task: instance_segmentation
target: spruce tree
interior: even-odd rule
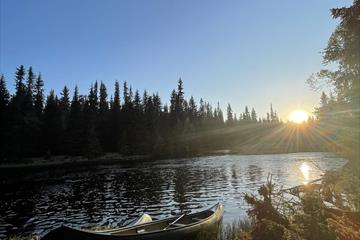
[[[83,97],[79,96],[78,88],[79,87],[75,86],[73,97],[71,103],[69,116],[67,132],[66,139],[67,146],[66,152],[67,152],[72,155],[82,155],[84,152],[84,147],[83,143],[84,143],[83,139],[84,135],[84,125],[82,121],[82,109]]]
[[[39,73],[36,79],[34,90],[34,108],[35,112],[39,118],[41,116],[43,111],[44,97],[44,91],[43,86],[44,88],[44,83],[42,79],[41,74]]]
[[[184,104],[185,100],[184,99],[183,82],[181,78],[180,78],[178,82],[177,93],[176,97],[175,110],[177,119],[179,119],[183,121]]]
[[[248,121],[252,119],[251,118],[248,106],[245,106],[245,110],[243,116],[244,120]]]
[[[3,75],[1,75],[0,80],[0,130],[1,134],[0,135],[0,145],[2,149],[0,152],[0,163],[8,154],[9,149],[8,140],[8,136],[10,135],[9,126],[8,105],[9,103],[10,95],[7,89],[5,79]]]
[[[26,92],[26,88],[24,83],[25,73],[25,69],[23,65],[21,65],[16,69],[15,78],[15,87],[16,91],[15,96],[17,98],[22,98],[24,97]]]
[[[26,107],[31,108],[33,107],[34,98],[33,94],[35,89],[34,90],[34,85],[35,75],[32,69],[32,67],[29,67],[28,72],[26,84],[26,99],[28,106]]]
[[[96,127],[96,131],[98,135],[100,144],[103,151],[112,151],[111,134],[110,134],[112,130],[109,126],[111,126],[111,121],[109,109],[109,104],[107,99],[108,97],[107,90],[105,84],[101,81],[100,85],[99,94],[99,113],[97,118]]]
[[[5,111],[8,105],[10,97],[9,91],[7,89],[5,79],[3,75],[1,75],[0,78],[0,106],[1,120],[3,116],[3,113],[5,113]]]
[[[112,108],[112,138],[111,143],[112,141],[112,147],[113,151],[118,152],[120,152],[122,147],[121,144],[122,136],[121,132],[120,113],[120,107],[121,109],[120,102],[120,91],[119,82],[115,80],[115,88],[113,101]]]
[[[270,120],[271,122],[275,121],[275,116],[272,104],[270,104]]]
[[[59,116],[60,114],[58,100],[53,90],[51,90],[47,98],[44,110],[43,119],[43,126],[42,130],[43,130],[42,146],[45,152],[48,157],[54,154],[59,154],[59,149],[61,145],[59,139],[60,141],[61,124]]]
[[[252,108],[251,113],[251,119],[253,122],[257,122],[257,116],[256,112],[254,108]]]
[[[70,102],[69,89],[66,87],[68,86],[64,86],[61,92],[61,96],[60,98],[59,105],[61,116],[61,123],[62,127],[64,130],[66,129],[68,124],[68,120],[70,109]]]
[[[141,106],[141,100],[140,95],[138,90],[135,91],[134,102],[134,109],[136,113],[140,113],[142,109]]]
[[[127,86],[127,82],[125,81],[124,80],[123,89],[123,94],[124,108],[127,110],[129,106],[130,102],[130,97],[129,90]]]
[[[227,124],[231,124],[233,121],[233,114],[232,109],[230,104],[228,102],[227,109]]]
[[[196,121],[197,117],[197,107],[194,99],[193,96],[191,96],[189,102],[188,110],[189,112],[189,118],[192,123]]]
[[[119,82],[117,81],[115,81],[115,87],[113,103],[112,109],[114,113],[115,111],[117,114],[120,110],[120,91]]]
[[[108,95],[107,94],[107,90],[105,85],[102,81],[100,84],[99,103],[99,110],[100,114],[103,114],[107,112],[109,107],[108,105],[107,99]]]

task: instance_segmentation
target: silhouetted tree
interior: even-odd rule
[[[227,107],[227,124],[231,124],[233,121],[233,114],[232,109],[230,104],[228,104]]]
[[[44,91],[43,86],[44,88],[44,83],[42,79],[41,74],[39,73],[36,79],[34,90],[34,97],[33,95],[34,101],[34,110],[38,117],[39,119],[41,116],[43,111],[44,103]]]
[[[102,81],[100,84],[99,103],[99,113],[102,114],[106,113],[108,111],[109,105],[108,101],[107,100],[108,95],[107,94],[107,90],[105,85]]]
[[[251,113],[251,119],[253,122],[257,122],[257,114],[254,108],[252,108]]]
[[[67,128],[68,119],[70,110],[70,103],[69,90],[66,85],[64,87],[61,92],[61,97],[59,102],[59,106],[61,114],[61,125],[64,130]]]
[[[0,80],[0,130],[1,134],[0,135],[0,144],[2,149],[0,152],[0,163],[8,154],[9,148],[8,144],[9,130],[9,124],[8,107],[10,96],[9,92],[7,89],[5,79],[3,75],[1,75]]]
[[[26,96],[27,110],[30,112],[33,106],[33,98],[34,86],[35,74],[33,72],[32,67],[29,67],[26,84]]]
[[[3,75],[1,75],[0,78],[0,111],[1,117],[0,119],[3,119],[3,117],[6,111],[6,109],[8,105],[10,97],[9,91],[7,89],[5,79]]]
[[[248,106],[245,106],[245,110],[243,114],[243,120],[250,121],[251,119],[251,118]]]
[[[189,101],[188,110],[188,116],[191,122],[194,123],[197,119],[197,107],[194,99],[193,96],[191,96]]]
[[[44,110],[43,120],[43,124],[42,131],[43,129],[42,146],[45,153],[49,156],[53,154],[59,154],[59,150],[61,145],[60,142],[61,122],[60,115],[60,111],[57,98],[53,90],[51,90],[47,98]]]
[[[68,124],[67,132],[66,137],[67,149],[71,155],[83,155],[85,147],[84,146],[84,126],[83,121],[82,104],[83,100],[79,95],[78,88],[79,87],[75,86],[73,97],[70,108]]]
[[[111,107],[112,117],[112,132],[111,130],[112,138],[112,151],[119,152],[121,151],[121,128],[120,119],[121,121],[120,112],[120,107],[121,109],[120,102],[120,91],[119,82],[115,80],[115,89],[113,103]]]

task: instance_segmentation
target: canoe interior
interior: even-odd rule
[[[214,211],[210,210],[206,210],[208,211],[201,212],[197,214],[186,215],[174,224],[169,226],[169,224],[176,220],[176,217],[164,220],[136,226],[128,228],[128,229],[116,231],[117,232],[112,232],[111,235],[118,236],[124,236],[135,235],[153,232],[160,231],[164,230],[165,228],[169,230],[177,228],[181,228],[187,226],[198,223],[198,222],[208,218],[213,214],[214,214]]]

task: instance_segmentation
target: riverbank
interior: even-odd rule
[[[136,164],[150,161],[171,159],[203,157],[210,156],[233,155],[254,155],[277,154],[284,154],[295,153],[297,152],[271,151],[258,152],[250,151],[245,151],[230,149],[221,149],[219,150],[210,151],[199,153],[176,155],[153,155],[149,154],[137,155],[125,155],[117,153],[107,153],[98,157],[90,158],[83,156],[68,156],[64,155],[54,156],[47,158],[41,157],[25,158],[15,161],[15,163],[6,163],[0,164],[0,173],[8,173],[26,171],[30,171],[47,170],[55,167],[64,168],[88,167],[102,165],[127,164]]]
[[[67,168],[72,167],[81,167],[101,165],[124,164],[128,164],[145,162],[149,161],[165,159],[172,158],[193,157],[197,157],[213,155],[236,154],[230,150],[215,150],[217,151],[208,152],[200,154],[185,155],[179,156],[155,155],[146,154],[140,155],[125,155],[117,153],[107,153],[101,156],[90,158],[83,156],[68,156],[62,155],[58,156],[54,156],[47,158],[40,157],[28,158],[24,158],[13,163],[8,163],[0,164],[0,172],[8,171],[25,170],[44,170],[55,167]]]
[[[64,168],[73,167],[80,167],[98,165],[107,165],[121,163],[130,163],[136,161],[148,161],[152,159],[151,155],[124,155],[116,153],[108,153],[104,155],[94,158],[89,158],[82,156],[56,156],[48,158],[25,158],[17,163],[6,163],[0,165],[0,172],[2,171],[21,170],[25,169],[30,170],[38,170],[47,169],[55,167],[60,167]]]

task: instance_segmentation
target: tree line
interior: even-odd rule
[[[272,106],[266,118],[259,118],[253,107],[250,111],[248,105],[238,118],[233,112],[229,103],[227,107],[227,120],[224,119],[223,112],[218,103],[214,109],[210,103],[200,99],[198,104],[192,96],[186,101],[183,84],[183,80],[179,79],[177,87],[170,93],[170,105],[164,104],[157,93],[149,93],[145,90],[142,94],[123,81],[122,90],[119,82],[115,81],[114,93],[109,97],[106,85],[97,81],[91,85],[88,94],[80,94],[77,85],[71,95],[69,87],[65,85],[58,96],[53,89],[45,97],[44,88],[44,82],[40,73],[35,75],[32,66],[27,69],[22,65],[15,70],[15,94],[9,94],[3,74],[0,79],[0,104],[1,158],[5,160],[26,157],[60,155],[81,155],[91,157],[108,152],[116,152],[124,154],[157,154],[172,155],[197,152],[215,145],[208,139],[212,137],[198,137],[204,132],[214,129],[220,129],[241,124],[276,122],[280,121]]]

